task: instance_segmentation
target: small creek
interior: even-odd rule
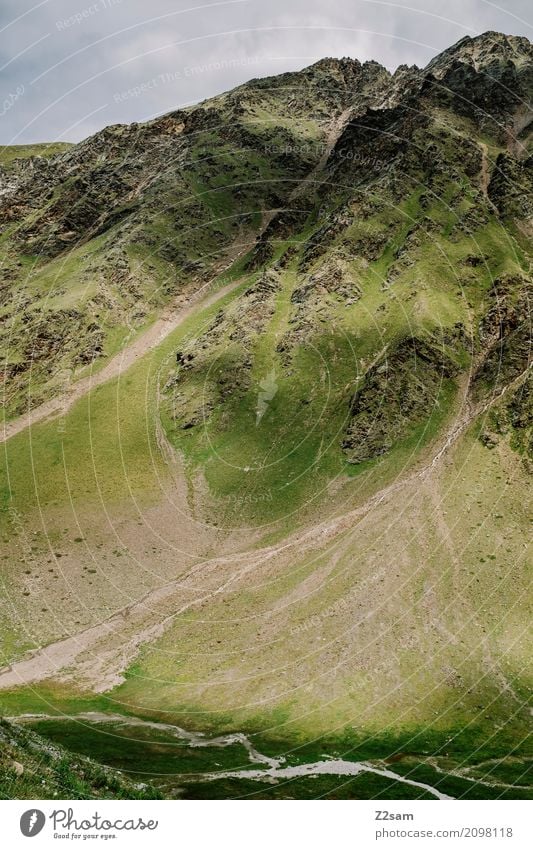
[[[323,775],[336,776],[355,776],[365,773],[370,773],[421,789],[441,800],[454,798],[441,792],[431,785],[402,776],[383,765],[365,761],[351,761],[340,758],[330,758],[310,763],[284,765],[285,757],[269,757],[259,752],[245,734],[240,732],[211,737],[199,732],[192,732],[175,725],[151,721],[119,714],[109,714],[98,712],[87,712],[73,715],[53,715],[37,713],[30,713],[12,717],[6,717],[9,721],[28,724],[44,721],[72,722],[129,727],[135,727],[168,733],[170,737],[183,741],[191,748],[219,748],[240,745],[246,750],[250,763],[263,765],[262,769],[252,769],[248,768],[195,774],[195,781],[213,781],[226,778],[265,781],[269,782],[276,779],[290,779]]]

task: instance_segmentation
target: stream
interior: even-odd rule
[[[453,799],[431,785],[405,777],[389,769],[380,761],[379,765],[366,761],[352,761],[333,757],[310,763],[286,765],[284,756],[272,757],[263,754],[256,749],[247,735],[241,732],[231,733],[214,737],[210,737],[201,732],[192,732],[172,724],[151,721],[119,714],[108,714],[101,712],[87,712],[74,715],[53,715],[41,713],[30,713],[5,718],[12,722],[30,725],[41,721],[76,722],[83,724],[134,727],[168,733],[171,737],[184,742],[191,748],[222,748],[240,744],[247,753],[250,763],[264,766],[259,769],[239,769],[214,772],[195,773],[195,781],[213,781],[223,779],[243,779],[264,782],[280,779],[308,778],[321,775],[354,777],[363,773],[370,773],[424,790],[440,800]]]

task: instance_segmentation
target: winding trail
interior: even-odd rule
[[[497,758],[490,761],[478,763],[472,766],[465,767],[446,770],[442,769],[434,758],[428,758],[427,763],[437,772],[444,776],[450,776],[459,778],[459,779],[491,788],[499,788],[517,790],[531,790],[530,785],[512,784],[496,780],[484,781],[481,777],[475,776],[469,776],[469,771],[479,768],[485,764],[493,763],[498,764],[513,761],[512,757],[506,758]]]
[[[257,550],[201,561],[180,577],[161,586],[121,609],[103,621],[84,630],[31,652],[27,657],[0,670],[0,690],[33,683],[54,676],[61,670],[73,665],[81,654],[97,645],[100,639],[107,639],[123,630],[126,622],[129,630],[135,628],[135,636],[130,638],[130,652],[136,651],[140,645],[162,634],[171,619],[211,599],[214,594],[220,594],[250,571],[295,547],[300,553],[309,546],[323,545],[331,538],[348,528],[408,482],[427,474],[469,424],[471,413],[461,405],[463,415],[454,421],[437,452],[426,466],[407,477],[393,483],[376,493],[362,505],[342,515],[297,532],[283,542]],[[229,563],[238,565],[243,559],[246,566],[240,571],[232,571],[226,582],[174,608],[171,614],[159,618],[155,615],[158,608],[192,581],[197,587],[200,578]],[[113,683],[100,681],[100,690]],[[126,662],[123,655],[122,664],[125,669]]]

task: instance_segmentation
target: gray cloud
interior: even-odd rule
[[[484,0],[380,0],[242,0],[204,3],[199,0],[84,0],[3,0],[0,12],[0,87],[1,143],[8,144],[55,140],[78,140],[111,123],[139,121],[203,99],[252,78],[300,68],[324,56],[352,56],[361,60],[376,59],[392,70],[401,63],[425,65],[433,55],[466,35],[473,35],[490,29],[532,37],[528,0],[506,0],[506,9]]]

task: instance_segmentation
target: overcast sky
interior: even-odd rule
[[[352,56],[361,60],[376,59],[393,71],[401,63],[425,65],[435,54],[465,36],[493,30],[532,37],[533,11],[530,0],[446,0],[229,0],[225,3],[193,0],[0,0],[0,144],[13,144],[58,140],[78,141],[108,124],[143,120],[219,93],[251,78],[304,67],[324,56]]]

